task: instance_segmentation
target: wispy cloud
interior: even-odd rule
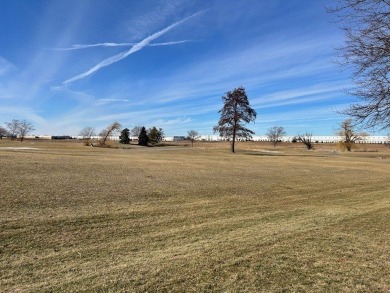
[[[104,105],[112,103],[119,103],[128,102],[132,101],[128,99],[124,99],[108,98],[102,98],[104,99],[99,99],[95,102],[97,102],[97,105]]]
[[[97,47],[127,47],[136,45],[137,43],[131,42],[133,43],[118,43],[104,42],[106,43],[86,44],[76,44],[66,48],[50,48],[50,50],[61,51],[67,51],[85,49]],[[174,41],[158,43],[147,44],[146,46],[154,47],[155,46],[167,46],[186,43],[190,42],[194,42],[194,40],[182,40],[178,41]]]
[[[161,36],[165,34],[174,28],[188,20],[198,15],[204,11],[196,13],[177,22],[176,22],[169,26],[147,37],[141,41],[137,43],[129,50],[110,57],[104,60],[85,72],[67,80],[62,83],[64,84],[68,84],[73,82],[84,78],[88,76],[102,68],[110,65],[119,61],[136,52],[141,50],[151,42]]]
[[[153,122],[152,124],[164,126],[177,125],[186,124],[193,121],[191,118],[187,117],[178,117],[180,118],[165,120],[167,119],[159,119]]]
[[[272,93],[266,94],[262,97],[257,97],[252,99],[251,103],[253,106],[261,108],[303,103],[308,102],[319,100],[331,99],[335,97],[335,96],[339,96],[342,91],[347,85],[343,82],[335,81],[337,82],[327,82],[322,84],[318,84],[311,86],[307,85],[297,88],[293,88],[287,89],[280,91],[273,91]]]
[[[37,111],[32,108],[23,106],[2,106],[4,107],[0,107],[0,113],[4,121],[9,121],[12,119],[25,119],[30,121],[38,125],[43,125],[47,124],[47,121],[38,114],[35,112]]]
[[[126,47],[135,45],[137,43],[117,43],[103,42],[105,43],[87,44],[77,44],[70,46],[72,47],[58,48],[49,48],[49,50],[61,51],[65,51],[76,50],[92,48],[97,47]]]
[[[12,70],[16,68],[13,64],[4,58],[0,56],[0,76],[2,76],[6,74]]]

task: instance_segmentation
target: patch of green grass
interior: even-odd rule
[[[326,150],[308,152],[281,146],[276,149],[281,153],[264,152],[268,145],[251,143],[238,143],[238,154],[230,154],[227,143],[213,144],[197,142],[195,147],[108,149],[86,147],[74,142],[28,142],[22,146],[35,146],[35,150],[9,150],[2,147],[22,144],[14,142],[0,142],[0,149],[0,291],[40,291],[154,292],[386,292],[390,290],[390,182],[389,153],[339,153],[335,155]]]

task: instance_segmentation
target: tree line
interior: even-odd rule
[[[151,127],[147,129],[143,126],[136,126],[131,129],[125,128],[121,130],[122,126],[119,122],[114,122],[98,133],[100,146],[105,146],[108,139],[113,136],[119,134],[119,143],[125,144],[129,144],[134,137],[138,140],[137,144],[141,146],[155,145],[162,141],[165,137],[164,130],[155,126]],[[93,127],[88,126],[83,128],[79,133],[79,134],[85,142],[86,145],[91,145],[91,141],[92,137],[98,135]],[[186,139],[191,141],[193,147],[194,142],[200,138],[199,132],[195,130],[188,130]]]
[[[17,138],[18,136],[20,139],[22,143],[23,141],[28,134],[35,130],[35,129],[32,123],[26,120],[22,120],[14,119],[9,122],[5,122],[5,127],[0,126],[0,140],[4,137],[8,137],[12,139],[12,140]]]
[[[122,126],[119,122],[115,122],[110,124],[97,135],[100,137],[99,142],[99,146],[105,146],[108,139],[113,136],[119,134],[119,142],[123,144],[130,144],[131,137],[137,137],[138,141],[138,145],[144,146],[148,146],[150,144],[156,144],[160,142],[164,139],[164,132],[162,128],[158,128],[154,126],[148,129],[143,126],[135,126],[133,129],[125,128],[121,130]],[[85,140],[85,145],[91,145],[90,141],[92,137],[96,135],[96,130],[92,127],[88,126],[83,128],[78,134]]]
[[[247,122],[254,122],[257,113],[250,107],[249,100],[245,92],[245,88],[240,87],[228,92],[223,98],[224,106],[220,111],[221,115],[218,126],[213,127],[214,132],[220,132],[221,136],[231,141],[231,150],[235,153],[235,141],[240,138],[251,139],[254,132],[245,127]],[[130,130],[127,128],[122,129],[122,126],[118,121],[110,124],[98,133],[99,138],[97,146],[105,147],[108,139],[115,135],[119,135],[119,142],[123,144],[130,144],[131,137],[136,137],[138,141],[137,144],[141,146],[155,145],[164,139],[164,132],[162,128],[158,128],[154,126],[147,129],[143,126],[136,126]],[[339,127],[336,134],[343,139],[337,144],[341,150],[351,151],[355,143],[363,140],[368,134],[364,132],[357,132],[352,119],[346,119],[340,123]],[[7,137],[14,139],[19,138],[22,142],[28,133],[32,132],[35,128],[30,121],[14,119],[5,123],[5,127],[0,126],[0,139]],[[283,126],[273,126],[267,130],[266,136],[275,148],[277,144],[282,143],[282,137],[287,134]],[[307,132],[302,134],[298,134],[293,138],[292,142],[301,142],[309,150],[314,149],[314,143],[312,139],[312,133]],[[85,142],[85,145],[95,145],[91,143],[92,136],[96,136],[96,130],[92,127],[84,127],[79,134]],[[190,141],[192,146],[196,140],[200,138],[200,133],[194,130],[188,130],[186,139]]]

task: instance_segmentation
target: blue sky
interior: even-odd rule
[[[340,121],[346,118],[336,113],[353,101],[343,91],[352,85],[348,73],[335,64],[335,48],[343,43],[343,35],[323,8],[329,1],[315,0],[272,0],[216,0],[204,1],[182,0],[107,0],[61,1],[19,0],[0,2],[0,117],[2,123],[15,118],[31,120],[36,129],[34,134],[63,135],[76,135],[84,126],[92,126],[98,131],[116,120],[129,129],[137,125],[162,127],[167,136],[184,135],[192,128],[204,135],[210,135],[219,118],[218,111],[222,106],[221,97],[227,91],[242,85],[246,88],[250,102],[259,114],[256,123],[248,126],[261,136],[272,126],[283,126],[289,135],[311,131],[314,135],[333,135]]]

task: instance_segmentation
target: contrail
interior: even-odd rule
[[[137,43],[98,43],[94,44],[77,44],[67,48],[50,48],[50,50],[62,51],[75,50],[90,48],[95,47],[111,47],[128,46],[132,46],[136,44]]]
[[[164,29],[157,32],[147,37],[141,41],[132,46],[133,47],[129,50],[110,57],[104,60],[85,72],[67,80],[62,83],[64,84],[68,84],[86,77],[93,73],[102,68],[110,65],[117,62],[138,51],[142,49],[146,46],[152,41],[161,36],[165,34],[175,27],[192,18],[198,15],[204,11],[201,11],[172,24]]]
[[[138,43],[97,43],[95,44],[77,44],[70,46],[72,47],[64,48],[51,48],[50,50],[60,51],[64,51],[77,50],[90,48],[97,47],[118,47],[125,46],[125,47],[129,46],[133,46],[137,44]],[[169,42],[159,43],[148,44],[148,46],[165,46],[179,44],[189,42],[193,42],[193,40],[182,40],[180,41],[173,41]]]
[[[193,40],[183,40],[179,41],[175,41],[159,43],[154,43],[147,45],[151,47],[156,46],[167,46],[172,45],[185,43],[190,42],[196,42]]]

